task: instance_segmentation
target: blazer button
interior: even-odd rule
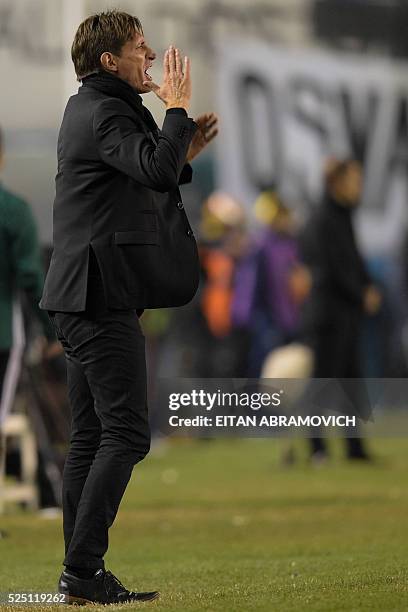
[[[190,229],[188,229],[187,232],[187,236],[192,237],[193,235],[193,231]]]
[[[180,211],[181,210],[185,207],[184,206],[182,201],[178,201],[180,202],[177,202],[177,207]]]

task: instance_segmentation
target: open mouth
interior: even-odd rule
[[[144,71],[145,76],[147,80],[152,81],[152,78],[150,74],[148,74],[148,70],[152,67],[150,66],[148,66]]]

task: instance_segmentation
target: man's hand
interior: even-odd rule
[[[63,353],[63,348],[60,342],[58,341],[52,341],[54,342],[50,342],[44,347],[43,356],[46,359],[51,359]]]
[[[218,116],[214,113],[207,113],[200,116],[194,120],[198,127],[190,144],[187,154],[187,161],[190,162],[218,135]]]
[[[60,342],[57,340],[48,341],[45,336],[38,336],[35,341],[42,358],[46,360],[54,358],[54,357],[63,353],[63,348]]]
[[[166,109],[173,108],[183,108],[188,112],[191,96],[191,86],[190,63],[189,57],[185,56],[184,61],[184,72],[180,51],[171,45],[165,52],[163,64],[163,82],[161,87],[152,81],[144,81],[143,84],[154,92],[166,105]]]

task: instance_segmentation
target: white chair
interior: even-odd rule
[[[29,420],[25,414],[11,414],[7,416],[3,425],[0,443],[0,514],[4,512],[6,502],[22,502],[26,504],[27,509],[34,510],[38,510],[38,492],[36,482],[37,460],[37,446],[35,437],[30,424]],[[5,478],[5,461],[7,445],[11,438],[17,439],[21,457],[21,481],[14,483],[6,483]]]

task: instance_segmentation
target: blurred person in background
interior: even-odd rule
[[[293,216],[290,210],[281,199],[274,188],[262,192],[255,203],[255,214],[262,227],[258,230],[246,255],[239,261],[235,277],[233,306],[232,304],[233,320],[236,327],[248,330],[250,341],[247,369],[247,376],[255,378],[259,377],[265,360],[270,352],[297,339],[299,324],[300,307],[307,295],[310,287],[310,278],[307,270],[300,260]]]
[[[305,304],[303,315],[303,332],[314,353],[314,378],[361,378],[359,343],[364,315],[375,315],[381,307],[381,294],[373,284],[356,242],[353,225],[353,214],[360,201],[362,189],[362,169],[360,163],[353,159],[329,159],[325,169],[325,189],[323,201],[307,222],[301,237],[301,250],[303,260],[310,270],[312,281],[310,297]],[[370,459],[360,437],[346,438],[348,459]],[[311,438],[311,457],[318,462],[326,458],[327,452],[325,441],[319,437]],[[358,404],[358,393],[353,400]],[[355,415],[360,413],[355,404]]]
[[[203,336],[204,345],[200,351],[201,357],[198,374],[203,377],[235,377],[245,375],[245,367],[247,348],[247,338],[242,332],[234,327],[232,319],[232,305],[234,297],[234,281],[237,265],[247,249],[248,239],[245,216],[241,204],[228,194],[216,191],[205,201],[201,212],[200,235],[200,259],[202,270],[202,285],[200,295],[200,308],[205,329]]]
[[[50,358],[61,353],[61,347],[56,337],[54,329],[47,314],[37,306],[43,290],[44,273],[35,219],[28,203],[20,197],[6,189],[0,181],[0,365],[0,461],[3,456],[2,448],[5,443],[2,439],[1,430],[12,407],[19,377],[26,339],[21,298],[25,297],[31,312],[40,322],[43,335],[37,339],[43,358]],[[2,133],[0,129],[0,171],[4,162],[4,149]],[[8,467],[13,463],[9,456]]]
[[[114,10],[91,15],[80,24],[74,38],[71,53],[77,77],[82,83],[78,93],[69,99],[59,133],[56,196],[53,209],[53,251],[39,307],[48,311],[65,352],[69,395],[72,412],[72,433],[63,475],[63,524],[65,547],[64,568],[57,587],[73,603],[120,603],[126,601],[148,601],[156,598],[159,592],[130,592],[105,566],[109,530],[115,518],[134,466],[146,456],[150,448],[150,428],[148,419],[145,350],[145,339],[138,319],[144,309],[180,306],[190,301],[197,290],[199,271],[197,245],[182,202],[179,185],[192,180],[192,169],[189,164],[217,134],[217,118],[211,112],[194,120],[188,116],[191,94],[190,60],[171,44],[164,54],[162,85],[155,84],[148,73],[156,56],[146,39],[139,18]],[[140,96],[153,90],[167,108],[161,131]]]

